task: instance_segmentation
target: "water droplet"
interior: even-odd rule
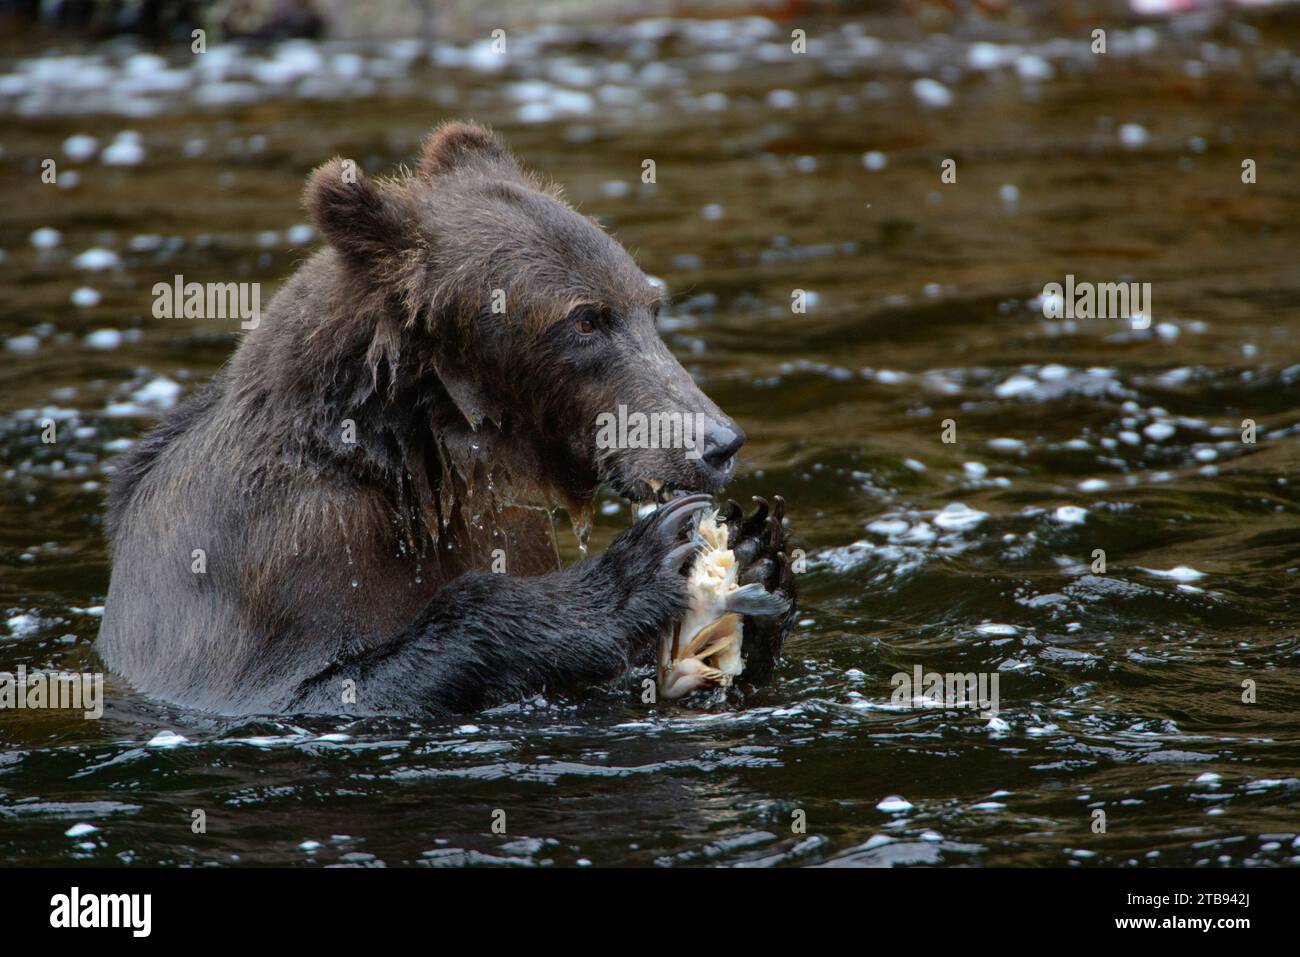
[[[577,542],[581,558],[584,559],[588,557],[590,536],[593,522],[593,509],[588,505],[570,513],[570,519]]]

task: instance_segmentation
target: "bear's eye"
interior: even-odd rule
[[[598,317],[594,311],[588,309],[584,309],[576,313],[573,319],[574,328],[582,335],[589,335],[597,331],[599,324]]]

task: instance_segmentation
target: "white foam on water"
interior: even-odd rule
[[[1018,48],[990,42],[976,42],[971,45],[967,52],[968,63],[973,69],[985,71],[989,71],[1002,68],[1015,61],[1018,53]]]
[[[1121,144],[1127,148],[1134,149],[1144,146],[1149,141],[1149,135],[1146,129],[1137,123],[1127,123],[1120,126],[1118,133]]]
[[[74,268],[92,271],[101,271],[118,268],[122,265],[120,257],[116,253],[106,249],[96,247],[87,250],[75,257],[72,263]]]
[[[1021,79],[1028,82],[1040,82],[1052,79],[1055,74],[1054,68],[1043,58],[1034,54],[1024,54],[1016,58],[1015,63],[1016,72]]]
[[[962,503],[950,503],[932,519],[934,524],[946,530],[963,530],[972,528],[979,524],[988,517],[987,513],[976,510]]]
[[[22,613],[10,617],[6,623],[10,631],[11,637],[22,638],[32,634],[39,630],[42,622],[38,615]]]
[[[1043,381],[1056,381],[1064,379],[1068,377],[1071,371],[1068,367],[1058,364],[1052,363],[1042,366],[1037,373],[1038,377]]]
[[[129,166],[138,165],[143,162],[146,152],[141,142],[139,134],[133,131],[123,131],[100,154],[100,163],[113,166]]]
[[[60,231],[51,227],[42,227],[33,231],[28,238],[31,245],[39,249],[51,249],[60,245],[63,237]]]
[[[888,384],[901,384],[909,381],[911,377],[909,373],[893,370],[884,369],[875,371],[874,376],[875,380],[881,383]]]
[[[164,409],[174,407],[182,391],[182,387],[177,382],[161,376],[154,379],[133,393],[131,398],[138,403]]]
[[[1065,525],[1079,525],[1085,522],[1087,513],[1086,509],[1078,506],[1069,505],[1058,507],[1053,513],[1053,518],[1057,523]]]
[[[883,813],[894,814],[904,813],[913,809],[914,805],[903,797],[896,795],[890,795],[879,802],[875,807]]]
[[[95,137],[85,134],[74,134],[63,141],[62,148],[65,155],[74,162],[83,162],[92,158],[98,150],[99,142]]]
[[[898,518],[888,518],[875,520],[867,526],[867,531],[893,538],[903,535],[910,526],[908,521]]]
[[[157,748],[173,748],[188,742],[188,739],[181,735],[171,731],[163,731],[158,734],[147,743],[146,747]]]
[[[1034,379],[1021,375],[1015,375],[1004,381],[995,388],[995,394],[1000,398],[1009,398],[1031,392],[1038,388],[1039,383]]]
[[[1004,437],[989,439],[987,443],[989,447],[998,451],[1007,452],[1019,451],[1025,449],[1025,444],[1022,440]]]
[[[101,350],[110,350],[118,348],[124,339],[121,331],[112,329],[101,329],[94,331],[86,336],[84,342],[90,348]]]
[[[70,302],[80,308],[92,308],[96,306],[101,302],[102,298],[101,294],[96,290],[90,287],[79,287],[72,292],[70,296]]]
[[[1172,423],[1161,421],[1148,424],[1143,430],[1144,434],[1154,441],[1163,441],[1173,436],[1176,432],[1176,428]]]
[[[1139,570],[1143,571],[1158,577],[1171,579],[1182,582],[1190,582],[1205,577],[1204,573],[1187,566],[1177,566],[1168,570],[1162,570],[1138,566]]]
[[[914,81],[911,86],[912,94],[925,106],[933,108],[945,108],[953,103],[954,97],[950,89],[943,84],[931,78],[921,78]]]

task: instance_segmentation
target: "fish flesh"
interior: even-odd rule
[[[728,546],[727,526],[714,510],[704,513],[693,532],[697,551],[687,582],[689,609],[683,620],[671,627],[660,639],[657,675],[658,696],[665,700],[677,699],[701,689],[727,689],[743,669],[743,616],[776,615],[788,610],[788,600],[767,591],[760,582],[738,585],[740,568],[736,555]]]

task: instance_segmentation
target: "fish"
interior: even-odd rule
[[[778,615],[789,608],[789,599],[768,592],[760,582],[738,585],[740,565],[733,550],[729,548],[726,522],[720,520],[718,510],[704,512],[692,534],[698,549],[687,580],[689,603],[687,614],[661,636],[658,649],[657,690],[660,700],[675,700],[701,690],[728,689],[743,669],[744,616]]]

